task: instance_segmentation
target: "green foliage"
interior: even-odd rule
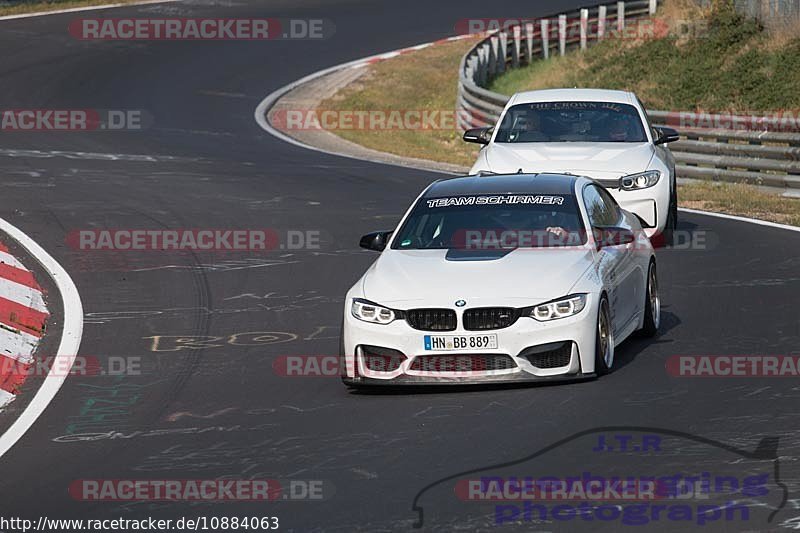
[[[787,38],[785,46],[770,46],[770,37],[759,24],[736,13],[729,0],[716,1],[712,15],[698,25],[692,38],[679,39],[676,35],[633,42],[611,38],[582,53],[577,52],[548,62],[538,61],[534,65],[505,75],[492,83],[492,89],[509,94],[522,90],[559,87],[597,87],[635,91],[649,107],[665,109],[698,109],[718,111],[762,111],[800,108],[800,37]]]

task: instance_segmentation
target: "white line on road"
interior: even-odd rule
[[[766,221],[739,216],[713,212],[704,211],[686,208],[679,208],[680,211],[692,214],[704,215],[709,216],[743,222],[745,222],[768,227],[782,229],[796,232],[800,232],[800,227],[793,226]]]

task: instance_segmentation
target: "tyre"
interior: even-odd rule
[[[641,335],[647,337],[653,337],[657,334],[660,324],[660,297],[658,291],[657,271],[655,262],[651,261],[648,272],[646,289],[645,294],[645,302],[643,326],[640,331]]]
[[[677,196],[676,192],[672,192],[670,200],[670,204],[668,210],[668,216],[665,225],[664,230],[661,232],[659,242],[660,246],[667,247],[674,245],[674,232],[677,227],[677,220],[678,216],[677,205]]]
[[[614,355],[614,347],[613,330],[607,297],[604,294],[601,298],[598,312],[595,357],[595,370],[598,375],[604,375],[609,373],[613,365]]]
[[[347,364],[345,353],[344,334],[344,321],[343,319],[340,331],[339,344],[339,354],[340,376],[342,381],[344,385],[350,388],[354,388],[353,379],[348,377],[346,372]]]

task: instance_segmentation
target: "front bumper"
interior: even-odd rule
[[[457,310],[458,326],[455,331],[439,332],[414,330],[405,320],[397,320],[387,325],[372,324],[355,319],[346,307],[342,343],[342,380],[349,385],[480,384],[586,379],[594,377],[594,362],[598,297],[589,294],[585,308],[575,316],[542,323],[527,317],[521,317],[509,327],[494,330],[470,331],[463,329],[462,310]],[[451,351],[439,351],[425,350],[425,335],[467,336],[478,335],[497,335],[497,348]],[[402,355],[395,360],[402,362],[375,368],[369,352],[375,347],[396,351]],[[492,369],[474,361],[493,360],[498,358],[509,359],[512,363],[500,369]],[[559,347],[561,358],[544,360],[544,354],[534,353],[541,347],[550,348]],[[441,360],[441,364],[425,364]]]
[[[519,373],[511,377],[506,377],[499,379],[487,377],[457,378],[449,378],[421,377],[404,375],[390,380],[361,377],[359,379],[342,376],[342,380],[345,385],[353,387],[387,387],[406,386],[410,387],[435,384],[440,385],[466,386],[483,385],[495,385],[521,383],[541,383],[574,382],[594,379],[598,376],[594,373],[585,373],[581,372],[573,375],[566,374],[562,375],[542,377],[538,376],[532,376],[526,373]]]

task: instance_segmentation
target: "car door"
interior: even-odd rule
[[[603,246],[597,253],[597,261],[599,274],[607,290],[612,321],[615,335],[622,330],[629,321],[632,314],[629,282],[627,278],[629,274],[626,269],[626,262],[630,263],[630,252],[624,244],[617,246]],[[624,222],[621,211],[618,206],[600,186],[593,183],[585,186],[583,194],[585,205],[591,226],[593,231],[600,231],[604,228],[615,227]]]
[[[642,275],[635,259],[635,251],[636,241],[626,244],[606,247],[618,254],[617,273],[618,284],[620,288],[620,314],[623,318],[621,328],[628,326],[631,321],[638,317],[644,298],[641,289],[643,282]],[[616,201],[605,188],[599,187],[598,192],[606,206],[607,212],[612,213],[615,220],[614,227],[630,230],[634,229],[627,217]]]

